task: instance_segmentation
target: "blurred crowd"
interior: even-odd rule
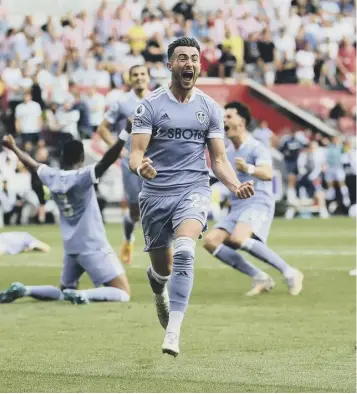
[[[7,131],[15,135],[25,150],[40,162],[57,165],[61,148],[68,139],[90,138],[103,118],[105,110],[128,89],[128,70],[132,65],[146,64],[150,70],[152,89],[168,81],[169,75],[166,66],[168,44],[176,38],[184,36],[196,37],[201,46],[202,77],[216,77],[226,79],[238,79],[245,75],[267,85],[282,83],[318,84],[327,89],[354,89],[356,52],[355,33],[355,6],[352,0],[259,0],[255,1],[237,0],[222,0],[215,11],[203,12],[196,1],[182,0],[169,9],[164,0],[154,4],[151,0],[124,0],[113,6],[104,0],[93,15],[83,11],[41,21],[35,13],[25,17],[21,25],[13,25],[5,8],[0,6],[0,93],[2,100],[0,123],[0,136]],[[35,208],[36,221],[43,222],[46,216],[46,194],[35,175],[29,174],[4,150],[0,155],[0,182],[2,182],[0,204],[8,222],[28,200]],[[336,103],[328,116],[336,121],[347,113],[342,103]],[[256,136],[266,138],[268,126],[257,125]],[[329,145],[322,137],[319,145]],[[355,112],[346,115],[355,118]],[[8,187],[9,178],[14,187]]]

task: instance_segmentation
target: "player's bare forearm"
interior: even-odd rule
[[[12,149],[12,150],[16,155],[18,158],[30,171],[35,172],[37,171],[40,166],[40,163],[39,163],[33,159],[26,153],[16,146],[15,145]]]
[[[272,180],[273,170],[272,172],[272,167],[269,165],[259,165],[261,166],[256,166],[253,174],[252,175],[257,178],[264,181],[268,181]]]
[[[111,132],[109,126],[110,128],[110,125],[108,121],[104,119],[100,125],[98,127],[98,133],[107,145],[111,147],[112,146],[116,143],[116,139],[115,138]]]
[[[102,159],[98,162],[95,168],[95,172],[96,178],[100,178],[108,169],[118,158],[126,142],[125,140],[119,139],[105,154]]]
[[[223,183],[231,192],[235,193],[235,192],[240,184],[240,182],[237,177],[230,163],[226,157],[224,158],[216,160],[211,162],[212,170],[219,181]]]
[[[131,134],[131,149],[129,157],[129,165],[130,169],[133,173],[137,174],[138,167],[142,164],[144,157],[145,152],[149,144],[151,136],[150,134]]]
[[[219,181],[221,181],[231,192],[235,193],[236,189],[240,184],[235,172],[227,158],[223,139],[210,139],[208,142],[208,147],[210,155],[211,160],[211,164],[212,170]]]

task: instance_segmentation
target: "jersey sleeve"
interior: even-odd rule
[[[77,171],[76,176],[75,183],[76,185],[85,189],[90,187],[99,182],[99,178],[96,178],[95,171],[96,164],[93,164]]]
[[[104,119],[105,119],[112,125],[114,125],[117,121],[119,117],[120,108],[120,104],[119,102],[115,102],[108,110],[104,115]]]
[[[152,108],[148,101],[145,98],[142,103],[137,107],[134,113],[133,125],[132,130],[132,134],[152,134],[153,123],[153,119],[154,115]]]
[[[43,164],[38,168],[37,173],[38,175],[43,184],[49,187],[50,187],[55,176],[58,171],[57,169],[49,167],[49,166]]]
[[[270,151],[262,144],[258,144],[260,145],[255,149],[255,165],[257,166],[264,165],[268,165],[272,166],[272,159]]]
[[[224,128],[223,113],[221,109],[218,105],[217,103],[214,103],[211,110],[211,114],[208,133],[207,138],[218,138],[223,139],[224,137]]]

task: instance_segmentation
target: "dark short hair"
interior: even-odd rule
[[[145,68],[149,76],[150,74],[149,75],[149,70],[145,65],[141,65],[137,64],[138,65],[135,65],[131,67],[130,66],[129,73],[130,78],[131,76],[133,71],[137,68],[141,68],[141,67]]]
[[[231,102],[225,105],[225,109],[234,109],[237,111],[238,115],[244,119],[245,119],[246,125],[247,128],[250,124],[251,120],[251,116],[249,108],[243,104],[237,101],[233,101],[235,102]]]
[[[71,166],[72,166],[81,162],[84,160],[84,147],[82,142],[77,140],[72,140],[65,143],[62,152],[62,165]]]
[[[193,38],[184,37],[177,39],[171,43],[168,47],[168,58],[170,61],[174,52],[177,47],[194,47],[198,50],[199,54],[201,50],[198,42]]]

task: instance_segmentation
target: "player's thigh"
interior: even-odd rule
[[[180,199],[178,196],[152,196],[140,194],[139,199],[141,215],[142,227],[144,235],[145,245],[144,251],[148,252],[152,250],[170,248],[173,238],[172,218],[176,208]]]
[[[83,273],[84,273],[84,269],[78,264],[77,257],[79,255],[71,255],[65,254],[63,261],[63,265],[61,275],[61,289],[69,288],[76,289],[78,286],[79,280]]]
[[[111,250],[101,250],[88,254],[83,254],[78,256],[78,262],[80,265],[87,273],[90,277],[94,285],[97,287],[106,283],[109,283],[117,277],[125,273],[125,271],[122,265],[119,261],[115,253]]]
[[[214,228],[208,232],[204,239],[204,245],[205,249],[212,253],[215,251],[218,246],[224,243],[229,239],[230,235],[227,231],[221,228]]]
[[[207,227],[207,218],[210,207],[211,199],[211,191],[209,187],[199,187],[187,193],[182,199],[175,210],[172,220],[173,227],[175,231],[175,238],[182,236],[189,237],[196,240]]]
[[[274,208],[261,204],[256,204],[245,208],[241,211],[239,216],[235,227],[230,238],[230,242],[237,246],[237,247],[241,247],[243,243],[253,235],[264,242],[266,242],[270,229],[272,221],[274,214]]]
[[[166,276],[170,275],[172,271],[173,259],[173,252],[172,247],[162,247],[164,248],[153,249],[149,251],[150,259],[155,272],[159,274],[159,275]]]

